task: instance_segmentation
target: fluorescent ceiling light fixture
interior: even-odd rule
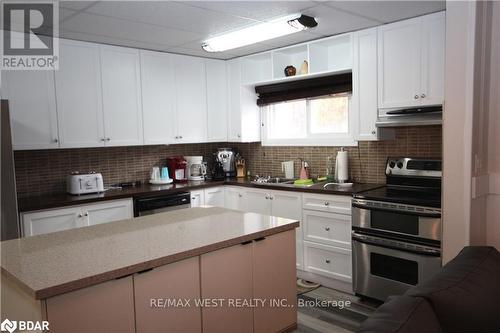
[[[279,18],[271,21],[258,24],[210,38],[202,43],[202,48],[208,52],[220,52],[245,46],[287,35],[298,32],[317,26],[317,23],[313,17],[311,17],[299,14],[295,14]]]

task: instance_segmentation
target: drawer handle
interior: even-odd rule
[[[331,263],[330,259],[326,259],[325,261],[328,265],[329,264]]]
[[[327,231],[330,231],[330,227],[325,227],[326,232]]]
[[[262,241],[266,239],[265,237],[261,237],[254,240],[256,242]]]
[[[323,204],[326,206],[329,206],[330,203],[327,201]]]
[[[248,240],[250,241],[245,241],[240,244],[242,245],[246,245],[252,243],[252,240]]]

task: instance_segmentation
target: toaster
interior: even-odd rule
[[[101,173],[93,173],[83,174],[75,173],[67,176],[67,192],[74,195],[75,195],[104,192],[103,178]]]

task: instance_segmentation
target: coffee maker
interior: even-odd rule
[[[230,148],[218,148],[216,155],[216,160],[220,162],[225,173],[226,178],[227,177],[235,177],[235,156],[233,150]]]
[[[187,163],[187,169],[188,173],[187,176],[188,180],[199,181],[205,180],[205,176],[207,172],[206,165],[203,161],[203,156],[185,156],[184,158],[186,159]]]
[[[187,171],[187,163],[183,156],[174,156],[170,157],[167,157],[167,164],[170,176],[174,181],[174,182],[178,183],[187,182],[188,178],[187,177],[188,172]]]

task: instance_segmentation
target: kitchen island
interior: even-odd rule
[[[275,332],[291,330],[296,326],[295,255],[295,228],[299,226],[299,221],[212,207],[186,209],[104,224],[2,242],[2,317],[14,320],[49,320],[51,332],[155,332],[159,331],[180,332]]]

